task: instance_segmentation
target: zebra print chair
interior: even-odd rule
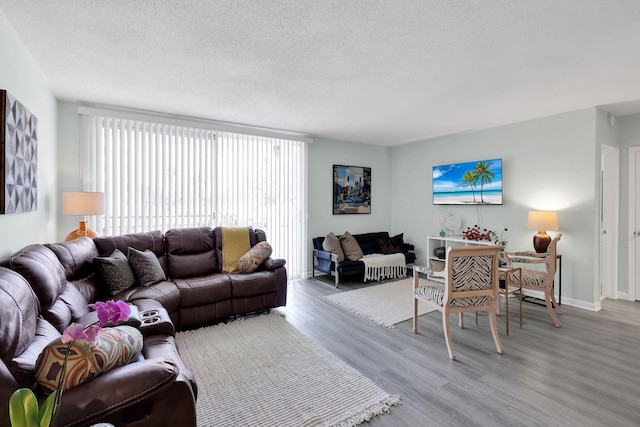
[[[544,264],[545,270],[537,270],[530,268],[522,268],[522,288],[525,289],[544,291],[545,304],[555,326],[561,328],[561,323],[557,317],[555,311],[559,314],[563,314],[563,311],[556,301],[554,293],[554,280],[556,269],[557,259],[557,244],[563,234],[556,234],[547,249],[546,253],[538,253],[530,251],[523,251],[506,253],[509,263]],[[517,282],[518,278],[513,273],[509,275],[511,281]]]
[[[413,295],[414,300],[413,331],[417,334],[418,324],[418,302],[423,302],[442,312],[443,329],[449,356],[452,360],[456,359],[451,340],[449,324],[449,313],[459,313],[459,327],[464,328],[463,313],[468,312],[488,311],[491,330],[498,353],[503,354],[503,346],[498,334],[496,316],[499,302],[498,293],[499,281],[498,262],[499,252],[503,246],[474,246],[472,247],[449,247],[447,255],[445,282],[441,283],[430,280],[420,279],[419,272],[425,269],[414,265]]]

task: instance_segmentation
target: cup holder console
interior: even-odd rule
[[[173,324],[170,319],[167,312],[163,307],[158,309],[152,309],[140,312],[139,315],[141,324],[140,325],[140,329],[143,334],[165,333],[171,335],[175,335],[175,330]]]

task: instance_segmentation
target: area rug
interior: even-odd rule
[[[340,292],[327,296],[329,300],[352,311],[357,314],[388,328],[394,328],[396,324],[413,318],[412,278],[400,280],[344,292]],[[419,315],[425,314],[434,311],[423,304],[419,304]]]
[[[374,416],[390,412],[390,407],[400,403],[400,397],[386,393],[370,380],[303,334],[279,315],[271,314],[176,334],[176,340],[182,357],[195,376],[198,386],[198,396],[196,406],[198,427],[230,426],[353,426],[369,420]]]

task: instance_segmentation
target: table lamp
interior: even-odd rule
[[[555,211],[529,211],[527,227],[530,229],[537,229],[538,233],[533,236],[533,244],[534,248],[537,253],[545,253],[552,239],[546,232],[546,230],[559,230],[557,212]]]
[[[98,237],[98,233],[88,228],[86,216],[103,214],[105,210],[104,193],[100,192],[62,192],[62,213],[66,216],[84,216],[83,220],[79,224],[79,229],[73,231],[66,236],[65,241],[72,240],[81,237],[86,236],[91,238]]]

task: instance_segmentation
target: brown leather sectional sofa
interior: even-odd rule
[[[62,243],[30,245],[0,262],[0,425],[9,425],[8,402],[11,393],[18,388],[35,386],[34,369],[37,358],[47,344],[59,337],[66,327],[74,321],[89,324],[96,318],[87,305],[98,300],[120,299],[136,306],[140,314],[130,321],[141,330],[144,344],[141,356],[135,362],[112,370],[64,392],[56,425],[91,425],[98,422],[109,422],[117,426],[196,426],[195,402],[197,395],[197,384],[190,370],[182,361],[174,338],[175,330],[189,328],[227,318],[286,305],[287,278],[284,260],[268,258],[255,272],[244,274],[222,273],[222,228],[169,229],[165,234],[158,231],[92,239],[84,238]],[[147,287],[135,286],[114,296],[106,294],[94,271],[93,259],[98,256],[108,256],[117,248],[126,254],[129,247],[144,251],[148,249],[155,253],[168,279]],[[251,246],[266,239],[264,231],[250,229]]]

